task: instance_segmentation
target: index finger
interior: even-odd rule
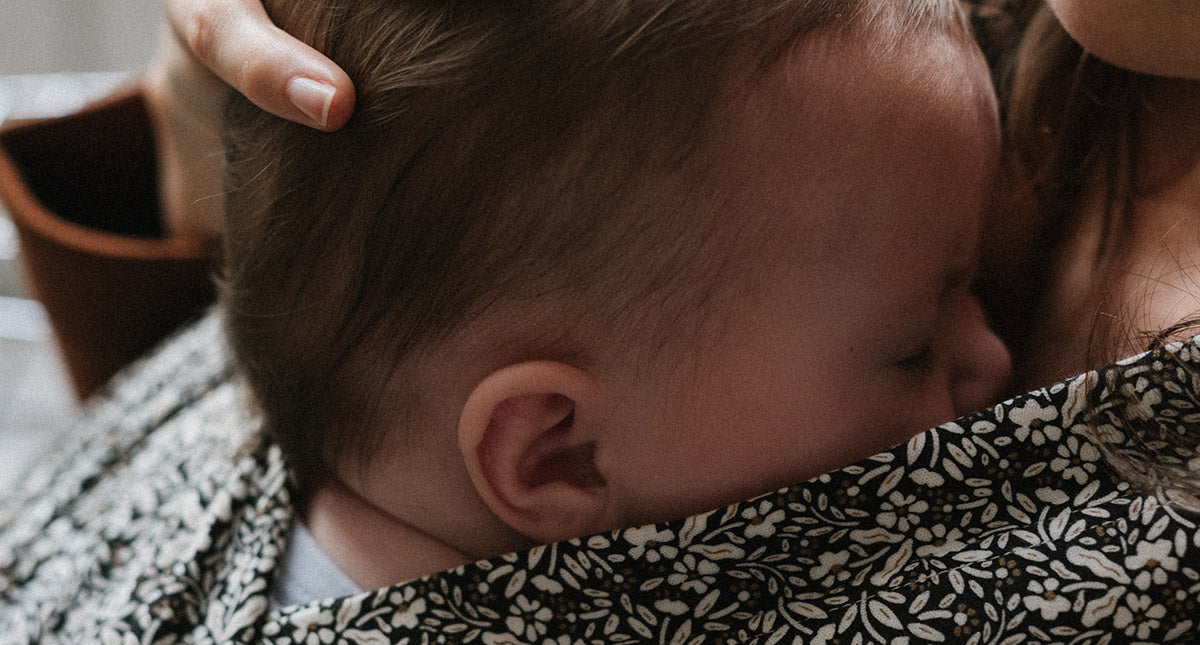
[[[161,0],[167,19],[178,38],[198,61],[261,108],[281,117],[325,131],[338,130],[349,118],[355,102],[353,83],[343,70],[319,52],[289,35],[273,24],[259,0]]]

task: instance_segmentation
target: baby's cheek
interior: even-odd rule
[[[945,370],[940,369],[929,375],[919,387],[910,388],[899,395],[892,405],[892,415],[889,423],[883,424],[886,431],[881,439],[887,444],[880,449],[886,449],[905,441],[924,431],[954,419],[956,415],[951,392],[950,378]]]

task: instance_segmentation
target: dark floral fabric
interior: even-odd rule
[[[1093,438],[1095,432],[1122,433],[1129,417],[1199,423],[1200,346],[1191,341],[1024,396],[919,435],[902,446],[803,484],[685,520],[594,535],[480,562],[393,587],[271,612],[267,592],[293,521],[287,474],[279,449],[264,440],[254,417],[244,412],[245,387],[230,371],[217,315],[212,314],[135,369],[93,408],[57,460],[37,470],[0,508],[0,642],[172,643],[176,642],[369,643],[874,643],[878,642],[1053,643],[1200,642],[1200,516],[1133,489],[1113,473]]]

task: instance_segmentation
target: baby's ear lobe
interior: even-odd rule
[[[459,447],[477,492],[493,513],[515,530],[539,542],[553,542],[609,528],[608,487],[594,459],[600,420],[601,387],[590,374],[562,363],[535,361],[511,365],[486,376],[469,396],[459,420]]]

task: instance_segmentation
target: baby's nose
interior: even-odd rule
[[[1006,346],[990,327],[978,301],[973,295],[964,300],[958,316],[957,331],[952,347],[957,359],[950,376],[951,397],[957,416],[976,411],[998,401],[1012,374],[1011,357]]]

